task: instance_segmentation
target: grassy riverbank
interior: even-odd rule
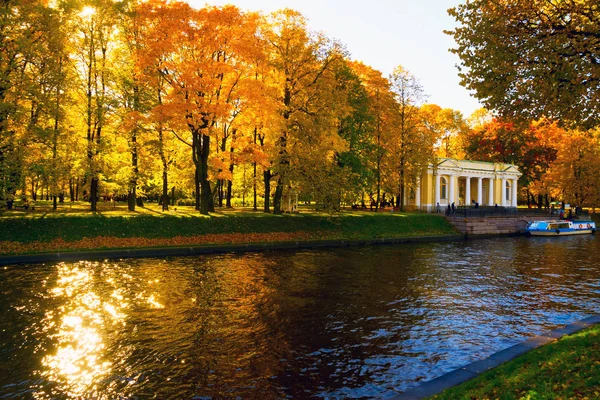
[[[122,208],[109,208],[97,213],[65,209],[54,212],[37,209],[32,212],[4,212],[0,217],[0,254],[12,254],[95,249],[217,244],[332,239],[354,239],[391,238],[456,234],[454,230],[440,215],[422,213],[344,212],[332,215],[306,211],[296,214],[275,215],[249,211],[227,211],[204,216],[187,207],[179,207],[175,210],[163,213],[155,205],[131,213]]]
[[[436,400],[477,399],[600,399],[600,324],[582,331],[562,338],[558,341],[541,347],[459,386],[447,390],[431,398]]]

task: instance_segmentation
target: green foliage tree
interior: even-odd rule
[[[366,87],[358,74],[354,69],[363,69],[367,67],[359,63],[350,63],[344,62],[338,72],[338,80],[347,92],[349,114],[339,121],[338,133],[347,143],[348,149],[337,154],[338,165],[346,171],[347,186],[346,191],[352,202],[360,199],[365,202],[364,194],[369,192],[375,183],[376,169],[372,161],[376,153],[376,147],[374,143],[375,121],[375,116],[372,112],[372,100]]]
[[[506,118],[518,117],[526,121],[535,120],[546,117],[560,120],[565,123],[588,127],[597,126],[600,122],[600,19],[600,9],[596,0],[473,0],[450,9],[448,13],[456,19],[459,26],[447,33],[454,37],[458,47],[452,50],[461,60],[459,67],[462,85],[472,90],[486,108],[500,111]]]

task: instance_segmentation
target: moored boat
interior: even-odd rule
[[[596,225],[594,221],[564,220],[557,221],[533,221],[528,225],[527,230],[532,236],[560,236],[569,235],[588,234],[592,234],[596,232]]]

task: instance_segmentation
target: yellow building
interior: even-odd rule
[[[509,164],[438,158],[435,163],[430,166],[417,183],[416,190],[410,194],[406,202],[407,208],[435,212],[438,204],[442,211],[454,202],[456,206],[463,205],[472,205],[475,201],[481,206],[488,206],[517,207],[517,183],[521,173],[515,165]]]

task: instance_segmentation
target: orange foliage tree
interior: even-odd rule
[[[562,131],[562,135],[556,136],[557,158],[550,166],[547,176],[549,190],[555,197],[576,206],[598,206],[600,202],[600,131],[596,129],[591,131],[572,130],[568,131]]]
[[[497,118],[493,118],[468,132],[464,138],[464,150],[468,158],[484,161],[508,163],[518,165],[523,173],[520,179],[520,184],[527,194],[528,201],[530,201],[531,190],[530,186],[541,179],[548,169],[551,163],[556,159],[557,153],[553,139],[560,131],[557,123],[546,120],[542,120],[526,124],[522,124]]]
[[[169,114],[172,124],[177,127],[187,126],[188,134],[179,138],[190,147],[195,168],[195,208],[205,215],[214,209],[208,162],[211,149],[211,139],[216,136],[218,122],[232,112],[232,106],[227,97],[238,82],[238,70],[246,67],[254,50],[252,38],[257,28],[257,22],[231,5],[222,8],[210,7],[197,10],[184,3],[171,3],[157,2],[150,5],[149,13],[152,25],[141,39],[152,63],[161,60],[157,69],[169,87],[165,94],[163,108]]]

